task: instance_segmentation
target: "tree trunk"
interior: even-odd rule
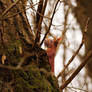
[[[75,15],[77,19],[80,24],[80,26],[82,30],[83,31],[84,31],[86,20],[87,22],[87,17],[89,17],[90,18],[88,26],[87,34],[85,42],[85,49],[86,53],[85,51],[86,54],[92,47],[92,9],[91,11],[92,7],[92,0],[77,0],[77,6],[74,11]],[[92,57],[87,65],[87,71],[88,75],[92,78]]]
[[[25,0],[0,0],[0,39],[0,92],[39,92],[59,92],[58,83],[55,77],[50,71],[50,65],[48,59],[48,57],[46,53],[40,46],[36,44],[34,46],[34,40],[35,38],[32,31],[26,15],[25,9]]]

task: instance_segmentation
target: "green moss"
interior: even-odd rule
[[[0,81],[0,92],[1,92],[2,88],[3,81],[1,79]]]
[[[56,79],[51,73],[46,71],[46,70],[42,68],[43,69],[39,69],[36,65],[32,66],[34,65],[30,66],[29,70],[28,71],[18,70],[12,70],[8,76],[7,74],[7,79],[9,77],[11,76],[11,80],[9,81],[8,82],[12,81],[13,79],[13,83],[11,85],[14,91],[15,92],[59,92],[58,84]],[[3,82],[3,81],[6,82],[6,81],[3,80],[6,78],[6,77],[2,77],[5,76],[6,76],[6,75],[1,76],[0,74],[0,79],[3,79],[1,80],[0,81]],[[1,90],[0,92],[2,92]]]
[[[15,40],[13,43],[11,40],[10,45],[7,46],[7,51],[8,53],[12,53],[17,52],[15,53],[19,54],[19,47],[22,46],[21,41],[19,40]]]
[[[6,56],[7,58],[7,62],[5,63],[8,63],[10,65],[14,65],[14,66],[18,64],[19,61],[20,63],[21,57],[19,47],[21,47],[22,46],[20,41],[19,40],[15,40],[14,42],[11,41],[9,45],[7,45],[5,53],[3,52]]]
[[[11,83],[11,86],[14,92],[60,92],[59,89],[57,80],[53,74],[47,70],[47,66],[46,68],[44,68],[46,65],[47,64],[49,68],[49,66],[48,61],[44,62],[44,57],[42,60],[41,58],[39,59],[43,61],[39,61],[42,63],[39,63],[38,64],[34,62],[30,64],[29,68],[27,68],[29,69],[25,71],[23,70],[14,70],[2,68],[0,68],[0,88],[1,86],[0,92],[4,92],[2,91],[6,88],[8,87],[6,86],[3,87],[4,84]],[[11,61],[10,64],[12,63],[16,63],[17,60],[17,63],[20,58],[19,52],[17,51],[20,51],[16,49],[18,49],[18,46],[15,44],[10,44],[12,45],[8,46],[8,49],[9,61]],[[42,67],[39,67],[39,64],[41,64]],[[16,50],[16,55],[14,55],[14,53]],[[20,44],[18,43],[17,43],[18,45]],[[10,87],[9,90],[11,90]],[[7,92],[7,91],[3,91],[5,92]],[[41,57],[43,56],[38,56]],[[25,65],[24,67],[26,67]]]

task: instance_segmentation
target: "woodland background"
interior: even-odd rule
[[[90,0],[76,0],[76,5],[73,5],[72,0],[19,0],[0,0],[0,92],[27,92],[25,91],[32,92],[63,92],[61,91],[68,92],[91,92],[92,90],[89,86],[92,85],[92,56],[92,40],[91,42],[92,36],[92,10],[91,12],[92,5],[92,1]],[[69,30],[68,19],[69,13],[72,13],[77,22],[76,26],[79,25],[81,30],[82,36],[82,40],[80,44],[77,48],[75,52],[74,50],[72,56],[67,63],[65,62],[66,56],[67,53],[63,53],[63,70],[55,77],[53,73],[51,71],[51,67],[49,63],[49,59],[47,54],[46,51],[48,49],[48,45],[47,48],[44,43],[46,39],[49,40],[51,39],[55,40],[59,37],[55,35],[56,33],[61,34],[58,36],[62,39],[58,42],[58,44],[56,48],[56,55],[62,43],[65,52],[67,47],[68,49],[68,45],[65,45],[66,41],[66,35],[68,28]],[[83,85],[80,78],[78,81],[80,85],[79,87],[74,87],[71,82],[77,75],[86,64],[85,76],[82,78],[86,81]],[[68,68],[70,64],[76,56],[80,56],[80,63],[78,67],[73,71]],[[58,11],[61,5],[65,6],[64,7],[64,15],[63,19],[59,16],[61,21],[62,19],[63,21],[60,25],[55,15]],[[79,52],[83,45],[84,45],[85,49],[85,54],[81,56]],[[31,8],[30,15],[27,15],[27,10]],[[60,86],[58,83],[58,79],[61,78],[60,82]],[[29,21],[29,18],[27,17],[30,17],[31,24]],[[43,44],[45,49],[42,49]],[[90,80],[89,82],[87,79],[88,77]],[[53,33],[56,31],[54,35]],[[76,31],[75,29],[72,30]],[[71,84],[70,86],[67,85]],[[56,25],[54,24],[57,23]],[[59,25],[59,30],[58,28]],[[54,32],[51,31],[53,30]]]

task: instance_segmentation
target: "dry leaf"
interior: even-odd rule
[[[19,46],[19,53],[22,54],[22,48],[23,47]]]
[[[3,65],[4,63],[5,65],[6,56],[7,55],[3,54],[1,60]]]

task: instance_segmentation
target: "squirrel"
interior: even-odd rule
[[[44,43],[47,48],[47,50],[46,51],[49,58],[49,62],[51,67],[51,70],[54,74],[54,60],[56,52],[56,49],[58,44],[61,39],[62,38],[57,38],[59,39],[52,39],[54,40],[49,39],[45,40],[45,42]]]

